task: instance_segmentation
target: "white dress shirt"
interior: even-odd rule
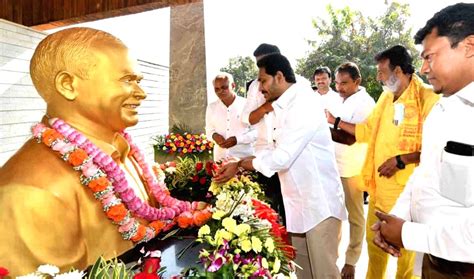
[[[343,220],[347,217],[343,200],[343,192],[336,164],[333,145],[324,112],[321,106],[320,96],[313,91],[309,85],[293,84],[272,105],[274,109],[274,118],[274,149],[261,151],[252,162],[253,166],[256,170],[269,177],[277,171],[280,179],[288,231],[295,233],[305,233],[327,218],[334,217]]]
[[[207,106],[206,113],[206,134],[209,139],[212,139],[212,135],[216,133],[220,134],[226,139],[230,137],[235,136],[237,140],[237,144],[229,149],[222,148],[216,144],[214,146],[214,159],[215,161],[231,157],[243,158],[244,157],[253,156],[254,154],[253,144],[256,139],[256,131],[249,125],[241,122],[241,114],[246,101],[244,97],[236,96],[232,104],[228,107],[219,99]]]
[[[332,109],[331,113],[336,117],[340,117],[342,121],[354,124],[364,122],[375,106],[375,101],[366,91],[364,87],[359,87],[359,91],[358,91],[344,100],[339,96],[332,101]],[[335,142],[335,151],[338,168],[341,177],[349,178],[360,174],[365,160],[367,149],[367,143],[355,143],[351,145],[342,144]]]
[[[330,88],[329,87],[329,91],[325,94],[321,95],[320,93],[316,91],[321,97],[321,101],[323,109],[328,110],[334,115],[334,106],[340,103],[341,98],[339,94]]]
[[[273,117],[269,116],[269,114],[265,114],[263,118],[257,123],[253,125],[257,132],[257,137],[254,146],[256,154],[263,150],[269,149],[273,149],[272,126],[272,121]],[[242,122],[250,125],[249,118],[250,114],[266,102],[265,98],[259,89],[259,83],[257,79],[254,79],[251,83],[247,92],[247,98],[246,103],[243,109],[242,114],[241,120]],[[310,86],[310,82],[302,76],[296,75],[297,84],[300,84],[306,86]]]
[[[454,95],[441,99],[433,108],[426,120],[424,126],[420,165],[416,168],[391,213],[407,220],[404,224],[402,230],[402,240],[406,249],[429,254],[452,261],[474,263],[474,156],[465,156],[449,153],[443,149],[448,141],[452,141],[474,145],[474,132],[472,122],[474,118],[474,81]]]

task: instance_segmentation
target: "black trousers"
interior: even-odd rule
[[[272,208],[280,215],[282,224],[286,226],[285,209],[284,211],[283,197],[282,197],[280,181],[277,172],[271,177],[269,178],[259,173],[258,174],[257,182],[261,185],[266,196],[267,197]]]

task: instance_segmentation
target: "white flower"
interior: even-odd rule
[[[43,276],[39,275],[35,273],[31,273],[26,275],[15,277],[18,279],[43,279]]]
[[[155,258],[161,258],[161,251],[159,250],[155,250],[150,252],[150,257]]]
[[[84,276],[84,272],[82,271],[75,270],[70,272],[62,274],[59,274],[54,277],[54,279],[80,279]]]
[[[44,265],[40,265],[37,269],[37,272],[47,275],[53,276],[60,272],[59,268],[53,265],[47,264]]]

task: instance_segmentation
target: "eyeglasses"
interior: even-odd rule
[[[220,87],[214,87],[215,91],[218,92],[225,90],[227,90],[229,87],[229,85],[224,85]]]

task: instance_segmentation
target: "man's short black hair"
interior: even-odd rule
[[[418,31],[414,37],[416,44],[420,44],[428,34],[430,34],[436,27],[438,36],[444,36],[448,37],[452,48],[456,48],[457,44],[470,35],[474,35],[474,3],[457,3],[457,4],[446,7],[435,14],[431,19],[427,21],[426,25]]]
[[[330,79],[331,77],[331,69],[330,71],[329,67],[325,66],[321,66],[317,68],[316,68],[313,74],[313,80],[315,76],[318,75],[326,73]]]
[[[401,68],[404,74],[413,74],[415,70],[412,62],[413,60],[407,49],[403,46],[399,45],[396,45],[379,53],[375,55],[375,60],[378,62],[388,59],[389,61],[389,66],[392,71],[398,66]]]
[[[337,67],[335,73],[346,73],[350,75],[351,79],[355,81],[360,78],[361,78],[361,74],[359,69],[357,65],[355,63],[351,62],[345,62]]]
[[[274,54],[280,54],[280,52],[279,48],[275,45],[268,44],[264,43],[261,43],[255,50],[253,54],[255,58],[256,57],[257,57],[265,55]]]
[[[264,68],[266,73],[269,75],[274,76],[276,75],[278,71],[282,72],[282,73],[285,78],[286,82],[291,83],[296,83],[295,75],[287,58],[280,54],[272,54],[262,57],[257,63],[258,68]]]

